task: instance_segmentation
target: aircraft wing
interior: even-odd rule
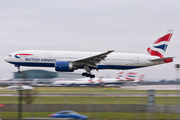
[[[92,56],[85,58],[83,58],[71,61],[74,65],[86,65],[90,67],[96,67],[96,63],[98,63],[102,60],[107,57],[107,55],[115,51],[113,50],[108,50],[108,51],[103,53]]]

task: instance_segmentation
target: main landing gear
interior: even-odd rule
[[[93,74],[84,72],[83,74],[82,72],[82,76],[91,77],[89,78],[94,78],[96,76]]]
[[[82,73],[82,76],[91,77],[89,78],[94,78],[96,76],[92,74],[91,73],[91,69],[88,67],[90,66],[84,65],[84,70],[85,68],[86,72]]]

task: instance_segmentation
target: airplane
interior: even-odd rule
[[[97,85],[103,86],[109,84],[120,84],[129,83],[134,81],[137,79],[133,79],[136,77],[135,74],[138,74],[133,72],[127,73],[125,76],[127,77],[123,77],[124,72],[120,72],[119,74],[118,72],[118,76],[114,78],[106,78],[102,77],[96,78],[82,78],[71,80],[63,80],[55,81],[53,84],[53,86],[79,86],[84,85],[88,86]],[[138,80],[139,82],[140,77]],[[143,77],[142,75],[141,77]],[[131,78],[132,77],[134,78]]]
[[[20,84],[27,83],[31,83],[31,81],[25,81],[11,78],[0,78],[0,85],[7,85]]]
[[[118,77],[112,78],[105,78],[99,79],[99,81],[102,85],[109,84],[123,84],[130,81],[134,81],[135,80],[129,77],[135,77],[132,75],[137,74],[132,72],[126,74],[124,78],[124,74],[123,76],[124,72],[120,72],[119,74],[118,72]]]
[[[35,88],[27,85],[13,85],[11,86],[6,87],[7,89],[12,90],[31,90]]]
[[[80,79],[70,80],[63,80],[55,81],[53,84],[53,86],[66,86],[79,85],[89,85],[93,83],[94,83],[91,78],[78,78]]]
[[[0,78],[0,82],[3,81],[12,81],[12,79],[10,78]]]
[[[123,85],[127,83],[129,84],[133,84],[134,82],[134,84],[138,82],[143,81],[143,77],[146,75],[140,75],[137,79],[136,74],[138,74],[134,72],[130,72],[123,76],[123,72],[120,72],[118,76],[119,77],[113,78],[103,78],[100,80],[99,80],[101,83],[102,85],[104,82],[104,85],[113,84],[119,84]]]
[[[93,78],[96,76],[90,72],[93,70],[110,69],[123,70],[139,68],[157,65],[167,63],[173,62],[173,57],[164,57],[164,54],[171,38],[174,30],[168,30],[164,35],[159,38],[151,45],[146,49],[144,53],[140,54],[130,53],[114,53],[113,54],[114,50],[109,50],[105,52],[91,52],[69,51],[59,51],[37,50],[24,50],[16,52],[11,53],[3,59],[7,62],[16,65],[14,66],[18,68],[18,73],[21,73],[20,68],[20,66],[43,67],[54,67],[56,72],[74,72],[74,70],[81,69],[85,69],[86,72],[82,72],[82,76]]]
[[[138,76],[138,78],[136,78],[132,81],[127,82],[127,85],[137,85],[139,84],[135,84],[142,81],[145,81],[143,79],[145,75],[145,74]]]
[[[0,85],[9,85],[13,83],[14,81],[10,78],[0,78]]]

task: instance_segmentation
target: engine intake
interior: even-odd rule
[[[56,71],[65,72],[73,72],[75,70],[73,66],[70,62],[66,61],[56,61],[55,65],[55,69]]]

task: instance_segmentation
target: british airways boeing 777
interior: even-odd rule
[[[100,53],[98,52],[91,52],[69,51],[58,51],[36,50],[25,50],[11,53],[3,59],[7,62],[15,65],[18,69],[18,73],[20,73],[20,66],[25,66],[46,67],[54,67],[55,71],[64,72],[73,72],[74,70],[81,69],[85,69],[86,72],[82,73],[83,76],[94,78],[96,76],[90,73],[94,69],[98,70],[103,69],[114,69],[123,70],[130,69],[139,68],[156,65],[166,63],[172,62],[173,61],[173,57],[164,57],[164,52],[165,52],[169,42],[173,33],[173,30],[168,30],[165,34],[159,38],[151,45],[147,48],[145,52],[141,54],[127,53],[114,53],[113,54],[114,50],[109,50],[105,52]]]

